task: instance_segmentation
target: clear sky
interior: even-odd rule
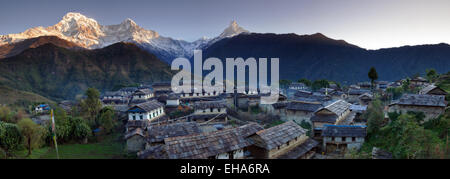
[[[131,18],[139,25],[147,29],[154,30],[164,36],[191,41],[195,40],[203,36],[212,37],[218,36],[231,20],[236,20],[239,25],[250,31],[263,33],[267,32],[282,33],[310,34],[320,32],[331,38],[341,39],[364,48],[372,49],[421,44],[450,43],[450,0],[276,0],[169,0],[28,0],[30,1],[16,0],[7,2],[0,2],[0,34],[18,33],[35,26],[48,26],[56,24],[67,12],[79,12],[98,21],[102,25],[118,24],[127,18]]]

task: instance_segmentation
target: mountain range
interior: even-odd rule
[[[0,58],[14,55],[17,53],[8,54],[2,46],[9,45],[20,42],[27,39],[45,36],[55,36],[75,44],[80,47],[88,49],[93,49],[102,48],[118,42],[131,42],[136,44],[142,48],[154,54],[161,59],[169,63],[174,59],[178,57],[183,57],[190,58],[193,54],[193,49],[201,49],[205,48],[211,44],[225,38],[229,38],[242,33],[248,33],[248,31],[239,26],[235,21],[232,21],[229,26],[218,36],[212,39],[204,38],[199,39],[193,42],[189,42],[182,40],[178,40],[162,36],[158,33],[152,30],[147,30],[139,26],[132,19],[126,19],[118,25],[101,25],[96,20],[87,17],[79,13],[70,12],[65,15],[60,22],[52,26],[46,27],[37,27],[31,28],[21,33],[16,34],[0,35],[0,47],[4,52],[0,54]]]
[[[68,13],[55,26],[45,27],[35,27],[18,34],[0,35],[0,86],[5,86],[16,89],[35,93],[53,100],[74,98],[88,87],[95,87],[103,91],[110,90],[116,86],[138,83],[147,83],[170,80],[174,72],[170,70],[169,65],[174,58],[181,57],[192,59],[193,49],[203,49],[203,60],[209,57],[216,57],[223,60],[228,57],[280,58],[280,78],[294,80],[305,78],[312,80],[327,79],[346,84],[362,81],[368,81],[367,73],[372,66],[378,70],[379,80],[393,81],[419,73],[423,74],[426,69],[433,68],[442,73],[450,71],[450,45],[443,44],[408,46],[375,50],[367,50],[342,40],[332,39],[320,33],[308,35],[264,33],[253,33],[241,27],[234,21],[219,35],[213,38],[204,38],[191,42],[160,36],[157,32],[140,27],[129,18],[116,25],[101,25],[95,20],[78,13]]]

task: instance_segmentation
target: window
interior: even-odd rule
[[[210,108],[210,112],[213,112],[213,108]]]
[[[352,140],[353,142],[356,141],[356,137],[352,137]]]
[[[289,142],[288,140],[287,145],[290,145],[290,141]]]
[[[140,114],[140,119],[143,120],[143,116],[144,115]]]
[[[332,137],[331,141],[335,141],[335,137]]]
[[[135,115],[132,116],[134,121],[135,119],[136,121],[136,116]]]
[[[342,137],[342,141],[345,142],[346,141],[346,137]]]
[[[222,111],[220,110],[222,109],[218,108],[218,112]]]

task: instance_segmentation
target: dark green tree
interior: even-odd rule
[[[82,100],[80,105],[81,107],[81,111],[83,115],[89,122],[91,126],[95,125],[95,120],[98,114],[102,107],[102,105],[100,99],[100,93],[97,89],[93,88],[90,88],[86,91],[85,96],[86,94],[86,99]]]
[[[439,76],[435,69],[427,69],[426,71],[426,75],[429,82],[432,83],[436,80]]]
[[[302,83],[306,85],[307,86],[311,86],[312,84],[313,83],[309,80],[305,78],[302,78],[297,81],[300,83]]]
[[[14,152],[18,150],[22,143],[23,139],[22,135],[20,132],[19,128],[14,124],[2,122],[0,120],[0,150],[4,152],[5,153],[5,157],[7,158],[13,155]]]
[[[372,89],[374,86],[375,79],[376,81],[378,78],[378,74],[375,68],[373,67],[371,67],[368,74],[369,79],[371,79]]]
[[[25,141],[24,144],[25,146],[28,150],[28,156],[32,154],[32,149],[39,148],[42,143],[44,138],[45,130],[39,125],[35,123],[30,119],[29,118],[25,118],[20,120],[17,124],[23,136]]]
[[[112,132],[112,131],[116,125],[116,123],[114,117],[114,110],[110,107],[105,107],[100,111],[98,119],[98,125],[104,129],[106,133],[108,133]]]

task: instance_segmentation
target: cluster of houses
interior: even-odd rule
[[[126,123],[126,132],[125,136],[128,151],[137,153],[138,158],[149,159],[220,159],[267,158],[271,159],[282,158],[294,159],[311,158],[318,154],[344,153],[361,147],[366,136],[366,120],[362,116],[375,96],[384,93],[388,87],[400,87],[402,82],[377,82],[374,90],[368,82],[351,85],[345,90],[336,85],[314,91],[302,83],[294,83],[281,93],[278,102],[273,104],[259,104],[260,98],[265,94],[253,93],[208,93],[204,91],[199,93],[186,93],[174,94],[169,83],[155,83],[151,86],[135,88],[125,88],[115,92],[105,92],[102,98],[103,105],[109,105],[122,112]],[[422,112],[426,115],[425,120],[433,119],[444,113],[447,103],[445,99],[446,92],[438,87],[419,79],[412,79],[410,84],[421,89],[418,94],[405,94],[399,99],[391,102],[386,108],[385,113],[392,112],[405,113],[409,111]],[[236,124],[236,111],[249,111],[253,106],[261,109],[259,113],[273,115],[284,123],[264,129],[263,124],[241,118]],[[189,113],[182,116],[172,117],[168,114],[186,109],[190,109]]]

